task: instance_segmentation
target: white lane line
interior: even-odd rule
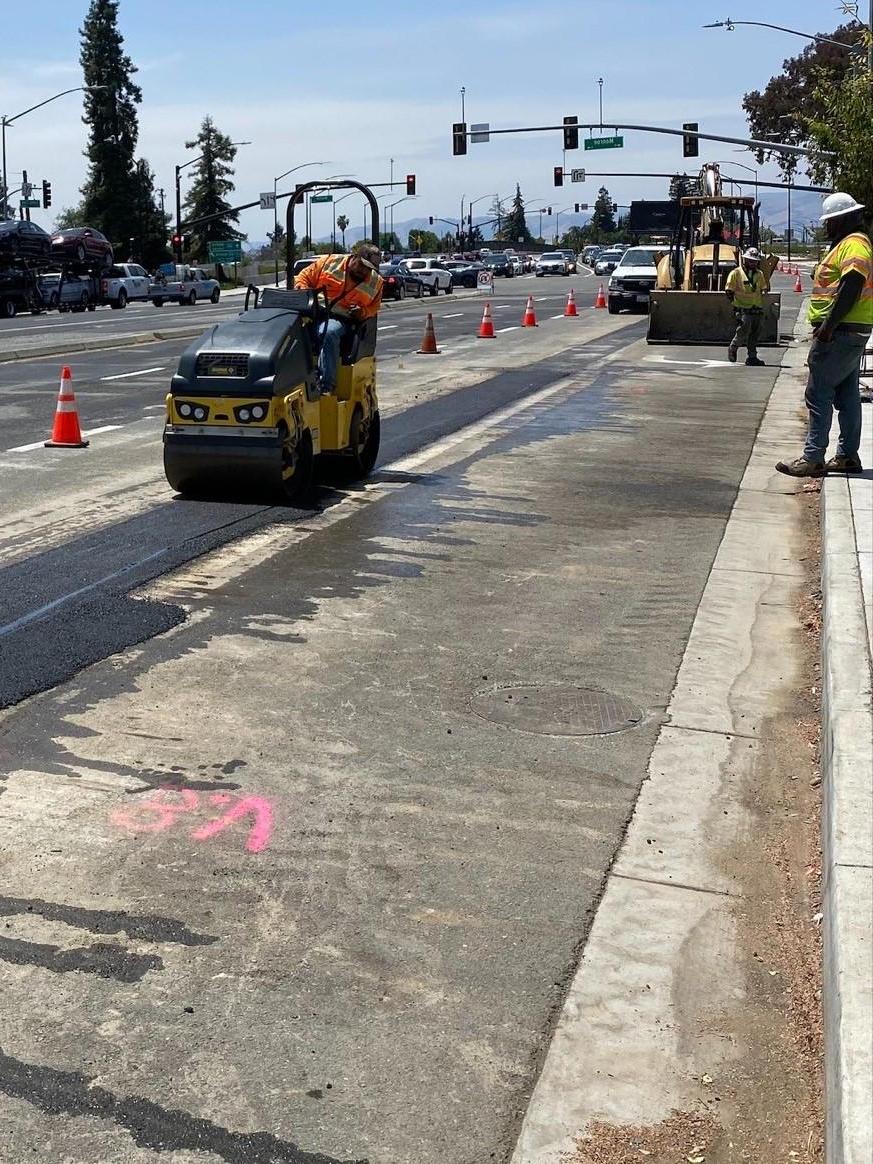
[[[115,424],[111,424],[91,429],[83,434],[87,437],[117,430],[123,427],[123,426]]]
[[[551,317],[550,318],[554,320],[559,319],[561,319],[565,317],[563,313],[558,314]]]
[[[464,315],[463,311],[458,313],[445,314],[442,318],[446,319],[459,318]]]
[[[493,310],[510,309],[513,305],[511,304],[497,304],[499,305],[494,305]]]
[[[497,333],[501,333],[520,329],[521,325],[514,325],[510,326],[496,329]]]
[[[44,447],[44,440],[14,447],[6,450],[7,453],[15,453],[32,451],[36,449]]]
[[[156,410],[162,410],[166,407],[164,403],[154,404],[143,406],[143,411]]]
[[[379,325],[377,329],[378,331],[391,330],[396,329],[400,326],[396,324],[392,325],[390,324],[388,325]]]
[[[156,372],[162,371],[164,366],[159,366],[141,370],[101,377],[100,381],[112,381],[124,378],[136,377]]]

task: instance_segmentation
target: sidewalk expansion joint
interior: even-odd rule
[[[787,573],[776,570],[769,570],[755,569],[743,567],[726,567],[713,565],[712,572],[736,574],[746,574],[772,576],[772,577],[796,579],[800,576],[794,573]],[[791,605],[786,603],[776,605]]]
[[[709,888],[686,883],[667,881],[654,878],[648,878],[613,872],[612,876],[617,879],[645,884],[653,885],[718,896],[741,901],[744,895],[730,892],[731,891]]]
[[[736,731],[726,731],[689,725],[667,720],[663,726],[671,729],[719,736],[728,740],[736,738],[749,740],[755,742],[760,742],[759,737],[754,735]]]

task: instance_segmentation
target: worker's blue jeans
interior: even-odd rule
[[[814,463],[824,461],[828,446],[834,407],[838,412],[839,432],[836,455],[850,457],[857,456],[859,450],[862,424],[859,382],[860,365],[868,336],[862,333],[836,330],[830,342],[824,343],[813,339],[807,362],[809,373],[805,396],[805,402],[809,412],[809,423],[803,458]]]
[[[341,339],[346,329],[345,322],[335,318],[329,318],[321,327],[321,347],[319,357],[319,370],[321,378],[321,392],[333,392],[336,388],[338,366],[339,364]]]

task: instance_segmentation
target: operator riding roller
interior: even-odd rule
[[[317,457],[328,461],[348,479],[362,478],[372,470],[379,450],[380,427],[375,370],[376,318],[363,322],[343,342],[335,392],[320,396],[316,373],[319,329],[327,311],[315,293],[307,291],[250,288],[243,313],[208,330],[184,351],[166,399],[166,423],[164,431],[164,465],[168,483],[181,494],[255,493],[289,502],[297,501],[310,490]]]

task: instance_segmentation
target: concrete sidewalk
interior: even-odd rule
[[[825,480],[822,492],[823,689],[822,696],[824,958],[827,1109],[827,1159],[830,1164],[868,1164],[873,1157],[873,1131],[870,1117],[873,1080],[873,949],[870,944],[873,909],[873,713],[871,706],[871,661],[873,650],[873,405],[865,404],[861,457],[866,472],[854,478],[832,477]]]

